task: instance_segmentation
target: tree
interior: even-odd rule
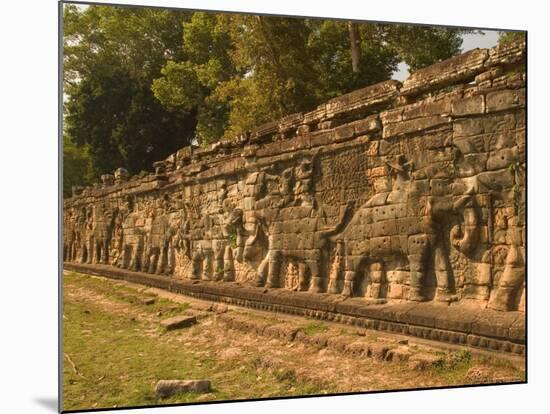
[[[121,165],[133,173],[150,169],[153,162],[164,158],[190,142],[193,136],[196,123],[196,109],[192,109],[186,113],[170,112],[155,98],[151,90],[152,81],[161,75],[161,69],[169,59],[182,59],[182,21],[190,18],[190,12],[156,9],[103,6],[90,6],[83,11],[72,5],[66,5],[64,11],[64,92],[67,98],[64,106],[65,134],[64,142],[75,144],[79,148],[86,148],[92,164],[95,178],[104,173],[109,173]],[[85,182],[88,178],[81,176],[80,181]]]
[[[472,30],[466,29],[426,26],[421,26],[398,24],[397,25],[381,24],[382,37],[382,41],[395,51],[400,58],[409,66],[411,73],[421,68],[438,62],[458,54],[461,52],[462,38],[462,34],[474,32]]]
[[[230,26],[231,36],[235,49],[231,56],[235,65],[244,76],[232,79],[231,83],[220,86],[219,97],[227,99],[230,110],[227,136],[241,133],[263,123],[271,121],[288,114],[300,111],[309,110],[318,103],[315,86],[317,75],[314,65],[315,57],[308,44],[311,31],[307,19],[288,18],[267,16],[234,16]]]
[[[87,147],[77,147],[65,134],[63,141],[63,171],[64,175],[63,180],[63,193],[64,197],[70,197],[72,193],[72,187],[79,185],[90,185],[94,180],[95,174],[93,168],[92,160],[89,154]]]
[[[312,19],[309,24],[312,29],[309,41],[309,46],[312,50],[316,75],[315,86],[318,103],[347,92],[391,78],[392,73],[396,70],[400,59],[394,50],[383,43],[381,36],[380,26],[375,24],[354,23],[356,32],[354,42],[360,50],[351,54],[351,40],[348,22]],[[357,58],[356,71],[354,70],[353,57],[354,53]]]
[[[356,22],[348,22],[348,27],[350,39],[351,56],[352,64],[352,69],[353,73],[359,73],[359,64],[361,56],[361,41],[358,27]]]
[[[188,111],[191,106],[198,105],[197,134],[203,144],[214,141],[225,135],[230,137],[248,130],[261,123],[266,122],[289,113],[309,108],[316,103],[309,90],[315,74],[311,69],[313,63],[307,45],[309,30],[305,20],[263,16],[211,14],[197,12],[190,21],[184,23],[184,47],[188,58],[179,62],[168,62],[162,71],[163,76],[153,82],[153,90],[159,101],[172,110]]]
[[[498,41],[499,45],[505,44],[517,41],[525,41],[526,39],[526,32],[518,31],[512,32],[503,31],[499,32],[499,39]]]
[[[152,90],[156,98],[173,113],[191,114],[197,108],[197,123],[195,135],[201,142],[206,143],[219,139],[227,127],[228,111],[227,102],[220,98],[215,92],[219,85],[239,75],[229,56],[233,47],[227,26],[228,20],[226,15],[196,12],[189,20],[183,23],[183,47],[184,59],[179,61],[169,60],[161,71],[162,76],[154,80],[152,84]]]
[[[182,11],[104,6],[90,6],[84,10],[66,4],[64,16],[65,42],[64,83],[66,96],[65,115],[67,138],[79,148],[86,147],[96,176],[123,165],[133,173],[150,168],[152,162],[162,159],[196,139],[204,145],[224,137],[231,138],[264,123],[294,112],[307,111],[335,96],[390,78],[400,61],[405,61],[414,70],[460,52],[462,30],[404,25],[377,24],[329,20]]]
[[[251,129],[255,126],[294,112],[310,110],[323,101],[364,86],[389,79],[400,61],[405,61],[414,70],[459,53],[464,30],[403,25],[377,24],[329,20],[263,16],[209,14],[196,12],[189,21],[184,23],[184,48],[187,55],[183,61],[169,61],[162,70],[162,76],[153,82],[153,91],[161,103],[172,110],[186,112],[193,107],[198,107],[197,135],[203,143],[213,142],[223,136],[230,138]]]

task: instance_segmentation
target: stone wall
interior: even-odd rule
[[[525,290],[525,43],[516,43],[492,49],[477,49],[415,72],[401,84],[392,80],[373,85],[333,99],[307,113],[293,114],[231,140],[223,140],[207,148],[187,147],[153,165],[155,171],[130,177],[123,168],[101,177],[103,183],[87,188],[74,188],[72,197],[64,201],[64,262],[102,264],[174,278],[244,283],[253,286],[364,298],[365,303],[379,303],[431,301],[466,304],[506,311],[523,311]]]

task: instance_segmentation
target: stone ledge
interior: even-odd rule
[[[394,332],[423,338],[524,355],[525,351],[525,315],[520,312],[500,312],[487,309],[475,309],[460,305],[449,306],[445,304],[431,302],[425,303],[399,303],[379,305],[370,305],[360,298],[344,299],[340,296],[289,291],[281,289],[268,290],[246,286],[233,282],[193,281],[130,271],[106,265],[95,265],[64,263],[66,270],[124,280],[216,302],[221,302],[258,309],[298,315],[348,324],[377,330]]]
[[[180,149],[159,163],[169,167],[163,177],[151,172],[143,172],[123,180],[115,180],[110,184],[97,184],[92,187],[80,188],[72,199],[64,200],[64,205],[69,205],[88,198],[98,198],[117,193],[124,195],[154,191],[184,178],[207,180],[246,168],[245,158],[259,151],[255,156],[281,155],[294,151],[351,139],[381,129],[377,121],[364,122],[366,117],[378,112],[384,125],[384,138],[404,135],[447,124],[449,111],[453,117],[461,117],[525,107],[525,91],[515,91],[525,87],[525,75],[523,66],[526,58],[526,42],[515,42],[490,49],[475,49],[415,71],[402,84],[394,80],[388,80],[330,99],[309,112],[291,114],[278,120],[261,125],[248,133],[242,134],[230,140],[226,138],[206,148],[191,146]],[[455,95],[461,97],[449,108],[450,98]],[[435,94],[436,100],[427,99],[425,94]],[[505,73],[509,69],[520,70],[517,74]],[[307,126],[305,138],[299,130]],[[326,129],[320,126],[324,123],[332,125]],[[474,95],[487,94],[486,98]],[[396,124],[388,128],[386,124]]]

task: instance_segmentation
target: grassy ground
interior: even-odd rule
[[[165,332],[158,323],[164,318],[185,313],[198,313],[187,304],[155,296],[145,289],[115,281],[71,273],[64,276],[64,410],[178,403],[212,400],[228,400],[284,396],[453,385],[471,383],[466,374],[473,367],[479,367],[484,376],[503,377],[523,380],[524,372],[509,361],[474,357],[467,351],[456,353],[426,371],[420,372],[408,369],[405,362],[383,362],[367,358],[356,358],[297,343],[288,343],[226,329],[213,313],[201,320],[199,324],[187,329]],[[210,379],[213,388],[210,394],[182,394],[166,399],[158,399],[154,392],[155,383],[161,379]],[[334,328],[320,322],[303,319],[303,331],[309,335],[328,332]],[[240,314],[248,314],[253,318],[259,315],[251,310],[238,310]],[[144,299],[155,298],[154,304],[145,304]],[[278,322],[284,322],[284,317],[277,315]]]

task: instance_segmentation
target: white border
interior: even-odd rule
[[[2,323],[1,373],[3,380],[3,397],[0,402],[2,412],[51,413],[57,390],[57,2],[53,0],[29,0],[3,2],[0,27],[2,43],[1,90],[2,119],[0,123],[2,184],[0,252],[3,293],[0,300]],[[529,384],[525,385],[378,394],[310,399],[301,399],[152,409],[133,411],[143,413],[240,413],[322,412],[332,413],[346,410],[379,412],[458,413],[483,412],[516,413],[526,409],[545,406],[549,368],[546,347],[548,343],[546,296],[550,289],[546,267],[548,224],[547,183],[545,179],[550,138],[547,130],[548,62],[547,12],[541,2],[463,0],[459,2],[394,0],[381,2],[290,0],[273,0],[261,3],[256,0],[127,0],[119,3],[330,17],[459,25],[529,30],[529,153]]]

